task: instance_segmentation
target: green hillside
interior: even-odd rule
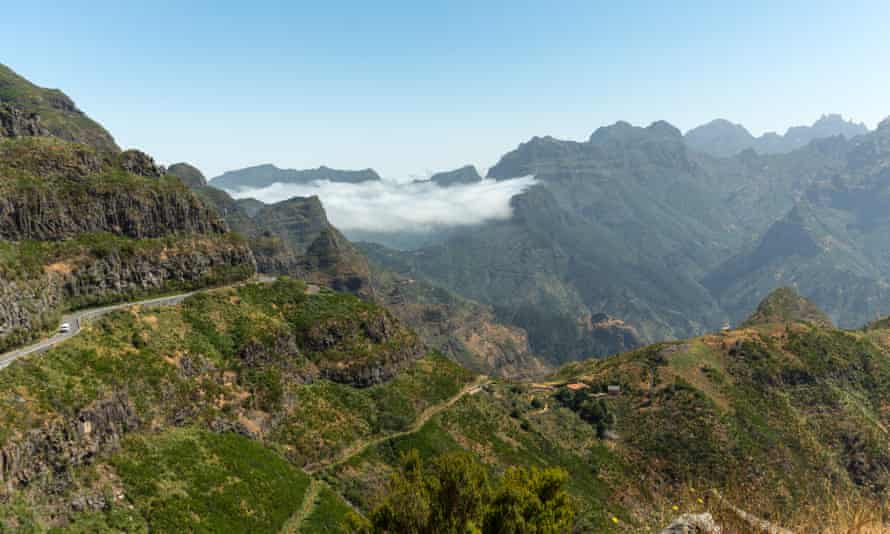
[[[5,65],[0,65],[0,114],[9,114],[11,119],[22,112],[28,120],[38,116],[39,129],[46,129],[46,134],[68,141],[89,145],[101,151],[118,152],[119,149],[111,135],[102,127],[79,110],[72,100],[60,90],[41,88],[20,76]],[[0,130],[0,137],[4,137],[4,133]]]

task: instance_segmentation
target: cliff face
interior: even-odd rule
[[[49,131],[41,124],[40,117],[35,113],[27,113],[12,105],[0,103],[0,137],[39,136],[49,135]]]
[[[228,233],[228,227],[218,214],[148,156],[136,150],[114,152],[54,137],[51,130],[43,130],[39,116],[14,113],[3,125],[8,138],[0,139],[0,348],[17,345],[55,327],[61,313],[69,309],[137,298],[160,292],[191,289],[249,278],[256,268],[248,244]]]
[[[182,291],[235,282],[249,277],[256,271],[253,256],[245,244],[229,236],[222,237],[191,237],[145,241],[137,245],[127,241],[115,242],[100,249],[82,248],[73,256],[64,256],[42,266],[38,273],[0,273],[0,347],[11,346],[31,339],[45,329],[54,328],[63,310],[130,300],[170,291]]]
[[[27,240],[54,240],[68,238],[87,232],[108,232],[137,239],[163,236],[174,233],[220,234],[228,231],[225,222],[173,178],[160,176],[162,171],[148,156],[133,150],[114,157],[104,157],[86,146],[73,146],[62,141],[47,139],[10,139],[0,145],[0,189],[4,193],[0,201],[0,238],[16,241]]]
[[[132,404],[124,394],[119,394],[97,402],[90,407],[82,410],[73,418],[56,420],[41,428],[29,430],[21,439],[8,444],[0,450],[0,482],[9,490],[28,484],[47,472],[60,473],[69,468],[87,462],[99,453],[117,448],[123,435],[138,428],[141,423]]]

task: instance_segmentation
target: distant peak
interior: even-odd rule
[[[477,183],[483,181],[477,170],[473,165],[467,165],[460,168],[450,171],[436,173],[427,180],[423,180],[423,182],[430,181],[442,187],[449,187],[455,185]]]
[[[745,321],[744,326],[750,326],[762,324],[796,322],[806,322],[829,327],[833,326],[831,319],[814,303],[799,295],[795,289],[790,287],[783,287],[774,290],[759,304],[756,311]]]
[[[677,128],[668,122],[663,120],[652,122],[652,124],[646,128],[651,132],[664,136],[671,137],[682,138],[682,132]]]

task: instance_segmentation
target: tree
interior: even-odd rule
[[[506,474],[494,496],[485,519],[483,531],[487,533],[518,534],[555,534],[569,531],[574,517],[574,507],[570,497],[564,489],[568,476],[564,470],[553,468],[541,470],[535,469],[511,468]]]
[[[390,480],[386,497],[372,512],[367,521],[355,516],[351,520],[352,530],[366,533],[449,534],[487,533],[550,534],[569,530],[575,513],[573,502],[563,488],[567,479],[565,471],[558,469],[524,469],[512,468],[500,479],[490,480],[487,468],[468,453],[460,452],[441,455],[424,466],[417,451],[413,450],[403,456],[401,469]]]

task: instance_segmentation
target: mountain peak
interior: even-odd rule
[[[626,142],[631,141],[637,141],[655,136],[666,138],[673,138],[682,139],[682,133],[678,129],[666,121],[660,120],[654,122],[645,128],[632,125],[625,121],[619,121],[609,126],[601,127],[595,130],[589,139],[589,143],[599,144],[612,141]]]
[[[769,132],[755,138],[744,126],[722,119],[718,119],[693,129],[686,133],[685,138],[689,147],[697,151],[720,157],[733,156],[751,148],[760,154],[770,154],[787,153],[805,146],[815,140],[841,136],[848,139],[868,133],[867,127],[863,124],[844,119],[841,114],[824,114],[810,126],[795,126],[788,128],[784,136],[774,132]]]
[[[89,145],[103,152],[119,153],[120,149],[107,130],[84,114],[66,94],[57,89],[49,89],[38,86],[27,80],[5,65],[0,64],[0,101],[3,105],[0,109],[0,114],[8,115],[3,123],[10,122],[10,117],[17,118],[17,122],[25,128],[16,128],[12,131],[0,124],[0,137],[9,136],[41,136],[48,135],[68,141]],[[23,118],[25,123],[21,124]]]
[[[172,165],[167,170],[167,174],[175,175],[187,186],[191,188],[205,186],[208,182],[203,174],[199,169],[188,163],[184,162],[180,162]]]
[[[745,321],[744,326],[749,326],[773,323],[798,322],[808,322],[823,326],[833,326],[831,319],[814,303],[799,295],[795,289],[790,287],[783,287],[774,290],[759,304],[757,310]]]
[[[667,137],[682,138],[682,132],[676,127],[668,122],[663,120],[653,122],[646,130],[656,134]]]
[[[467,165],[451,171],[445,171],[434,174],[428,180],[419,180],[416,182],[432,182],[441,187],[449,187],[455,185],[468,184],[481,182],[482,178],[474,165]]]
[[[332,182],[353,183],[359,183],[367,181],[381,181],[380,177],[374,170],[369,168],[360,170],[340,170],[322,166],[312,169],[301,170],[291,169],[281,169],[272,164],[264,164],[227,172],[211,179],[210,183],[216,187],[234,189],[259,188],[266,187],[275,183],[300,184],[306,184],[316,181],[327,180]]]

